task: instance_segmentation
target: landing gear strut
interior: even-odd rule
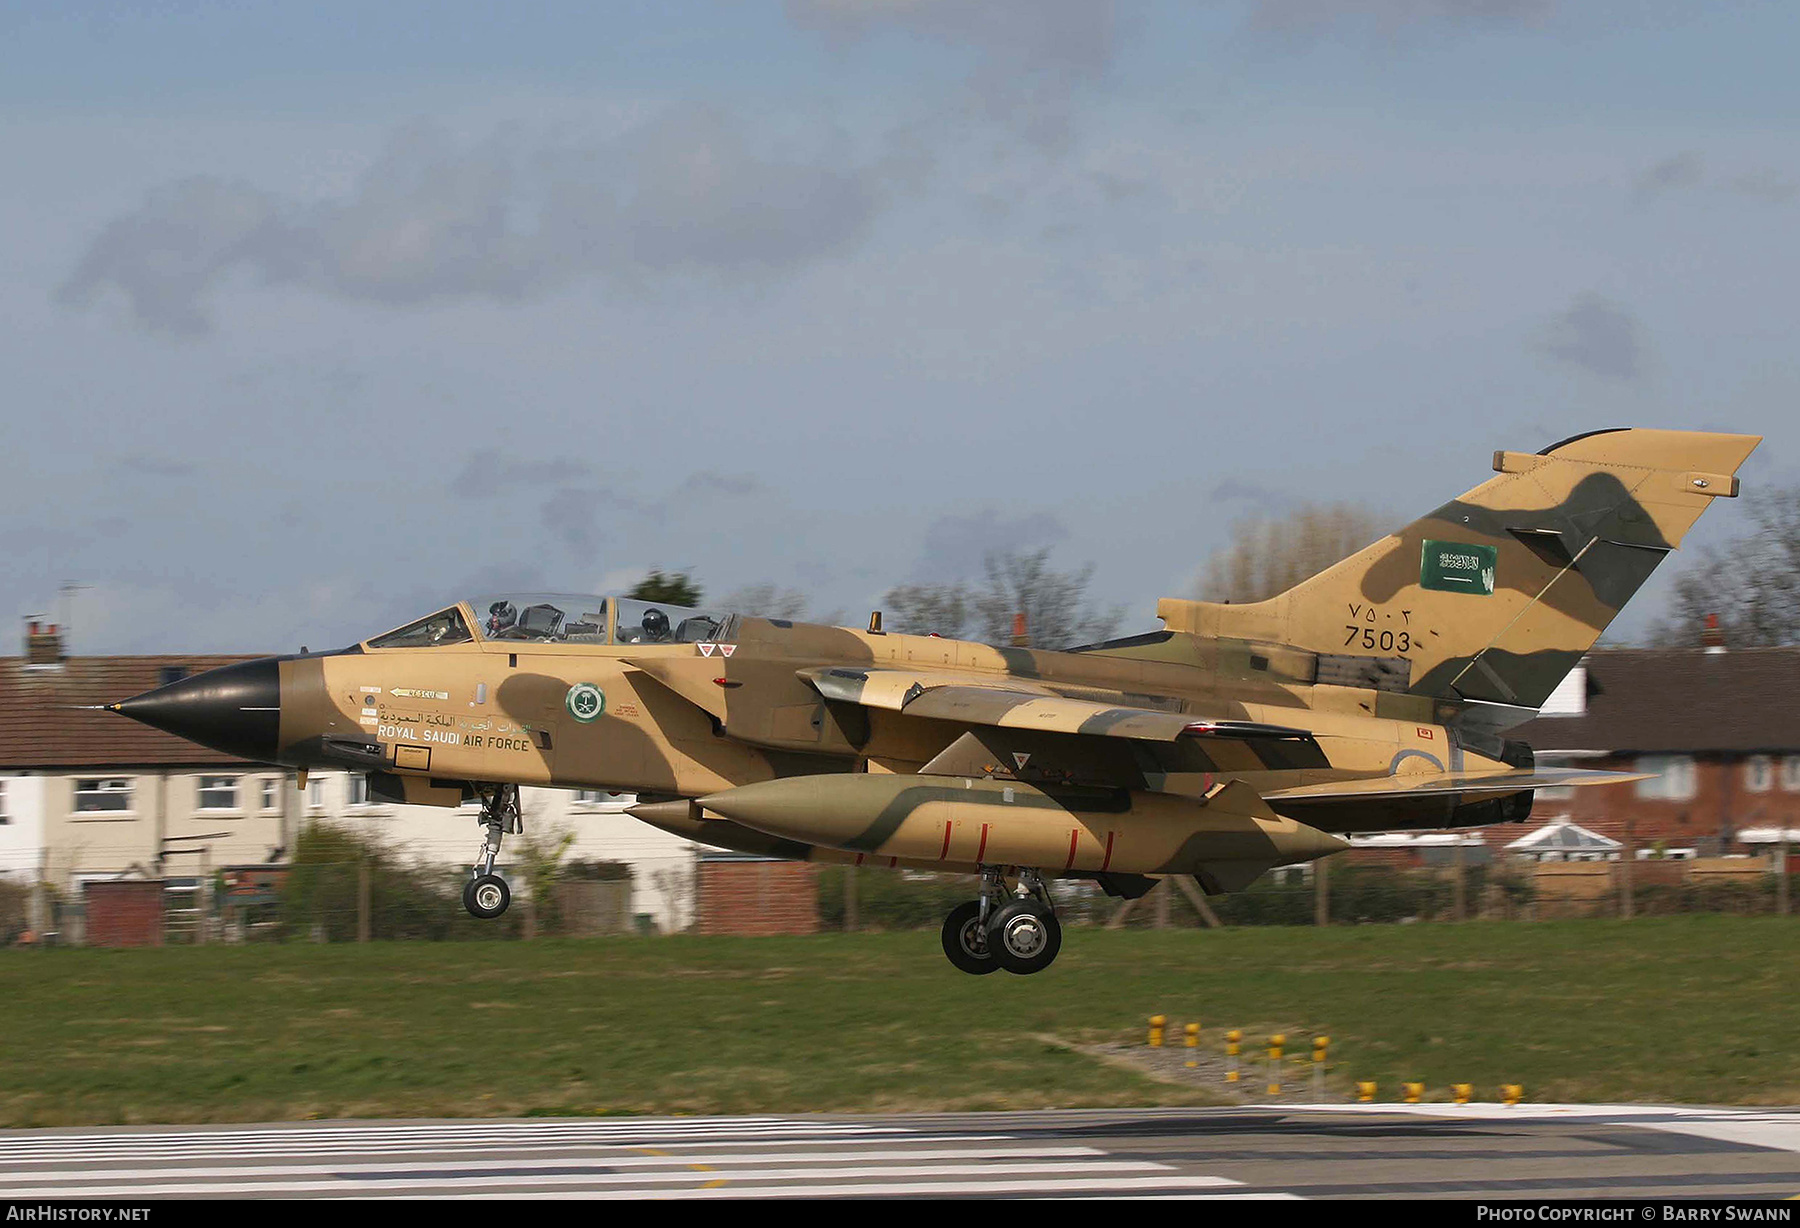
[[[1050,898],[1039,872],[1032,869],[1020,869],[1017,891],[1009,894],[1001,869],[983,866],[981,899],[958,906],[947,916],[942,933],[943,949],[953,965],[965,972],[981,976],[1000,968],[1023,976],[1050,966],[1060,949],[1061,931]]]
[[[505,834],[523,832],[517,785],[501,784],[488,791],[477,788],[482,804],[480,822],[484,830],[484,845],[463,892],[463,903],[469,914],[482,919],[492,919],[504,913],[510,904],[510,889],[504,879],[493,870]]]

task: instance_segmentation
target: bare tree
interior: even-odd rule
[[[923,583],[894,587],[883,596],[888,629],[908,634],[935,634],[958,639],[977,638],[974,620],[974,595],[965,584]]]
[[[1265,600],[1299,584],[1382,537],[1386,531],[1381,517],[1368,508],[1347,504],[1317,505],[1307,504],[1278,518],[1252,518],[1234,525],[1230,542],[1207,560],[1196,588],[1201,600],[1243,603]]]
[[[782,589],[771,583],[761,583],[734,590],[716,603],[720,609],[766,618],[800,620],[806,618],[807,600],[804,594],[795,589]]]
[[[1094,569],[1090,565],[1074,572],[1060,572],[1049,566],[1049,548],[1028,552],[1008,551],[987,555],[980,584],[944,583],[899,586],[887,592],[883,604],[892,613],[891,630],[915,634],[937,634],[1001,645],[1012,643],[1015,617],[1022,614],[1032,646],[1055,649],[1107,638],[1115,631],[1124,614],[1121,608],[1102,609],[1087,602],[1086,593]]]
[[[678,932],[691,928],[697,921],[695,910],[698,882],[698,865],[691,864],[687,866],[658,868],[650,876],[653,887],[666,900],[669,916],[669,932]]]
[[[1789,646],[1800,644],[1800,486],[1773,491],[1751,501],[1749,510],[1754,526],[1750,532],[1722,545],[1702,551],[1697,561],[1677,576],[1667,615],[1650,629],[1651,642],[1670,647],[1697,645],[1707,615],[1716,615],[1728,645],[1748,647]]]

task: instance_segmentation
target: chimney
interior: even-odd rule
[[[1725,635],[1719,624],[1719,619],[1717,613],[1709,613],[1705,618],[1700,641],[1708,655],[1726,653]]]
[[[34,619],[28,621],[25,643],[25,663],[29,666],[52,666],[61,664],[64,659],[62,637],[57,624],[44,624]]]
[[[1011,640],[1013,647],[1030,647],[1030,637],[1028,632],[1026,615],[1023,611],[1015,612]]]

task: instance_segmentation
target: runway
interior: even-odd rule
[[[885,1116],[407,1121],[0,1132],[0,1200],[273,1197],[647,1198],[970,1197],[1342,1198],[1407,1196],[1526,1198],[1619,1197],[1784,1197],[1800,1194],[1800,1113],[1705,1109],[1593,1106],[1424,1105],[1275,1107]]]

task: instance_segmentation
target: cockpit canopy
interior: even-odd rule
[[[729,639],[737,624],[737,615],[631,598],[558,594],[510,594],[488,596],[458,604],[367,641],[368,648],[433,647],[474,641],[591,644],[693,643]]]

